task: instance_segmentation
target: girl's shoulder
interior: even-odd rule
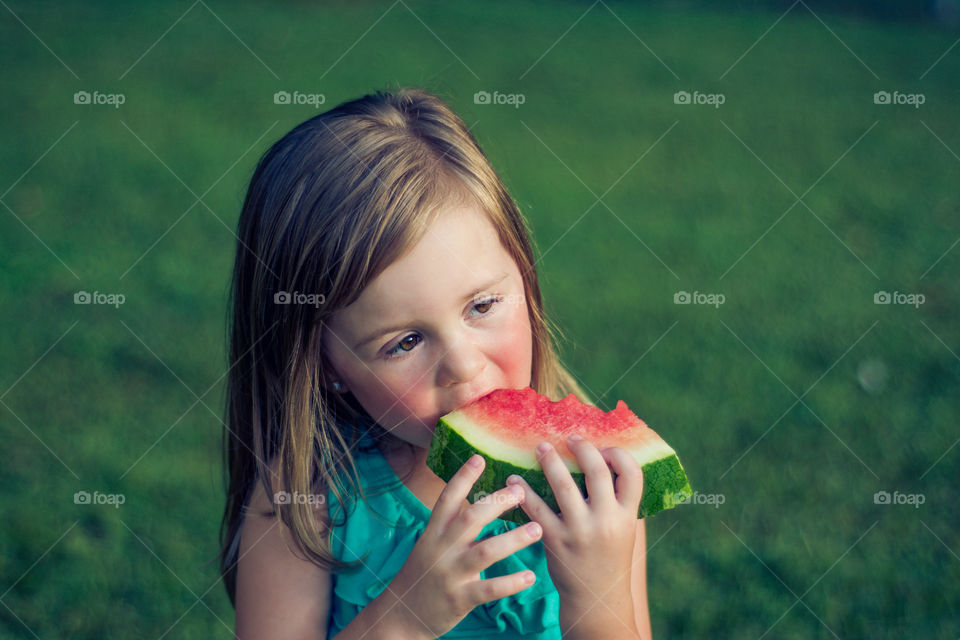
[[[274,462],[269,465],[274,496],[269,496],[260,477],[254,483],[241,528],[237,568],[236,613],[235,628],[238,637],[302,638],[328,627],[333,581],[330,572],[305,558],[290,543],[291,533],[285,524],[276,522],[275,495],[285,489],[279,481],[278,465]],[[315,505],[318,522],[326,521],[326,508],[322,501]],[[279,629],[274,622],[279,619],[285,621]]]
[[[269,483],[272,493],[268,494],[264,479],[258,477],[254,482],[244,515],[252,514],[258,517],[273,518],[275,514],[275,504],[289,503],[293,499],[293,495],[284,484],[279,471],[279,457],[275,457],[268,462]],[[313,505],[315,516],[319,522],[325,524],[328,520],[328,516],[326,504],[326,486],[321,478],[308,502]]]

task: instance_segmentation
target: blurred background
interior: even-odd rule
[[[960,627],[960,514],[958,507],[960,338],[960,216],[960,37],[957,2],[496,2],[231,3],[200,0],[174,3],[1,2],[3,143],[0,147],[0,438],[0,636],[7,638],[231,638],[234,616],[214,562],[224,494],[220,449],[225,382],[226,298],[240,207],[255,161],[283,133],[316,113],[375,90],[421,85],[446,99],[470,127],[533,227],[547,309],[566,334],[561,359],[607,410],[623,399],[677,450],[697,493],[692,501],[648,521],[649,608],[655,637],[818,638],[956,638]]]

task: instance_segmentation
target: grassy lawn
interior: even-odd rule
[[[235,5],[228,3],[15,3],[0,12],[0,44],[6,63],[0,102],[4,144],[0,146],[0,315],[0,429],[5,453],[0,475],[0,636],[10,638],[231,638],[234,617],[214,563],[224,493],[220,449],[224,397],[226,298],[240,204],[255,161],[276,138],[318,110],[309,105],[274,105],[276,90],[324,94],[325,108],[380,88],[421,85],[449,100],[473,131],[532,225],[547,308],[566,333],[561,358],[607,410],[622,398],[677,450],[702,501],[662,513],[648,523],[650,609],[655,637],[955,638],[960,624],[960,535],[958,434],[960,213],[960,47],[950,50],[959,34],[929,25],[874,22],[811,11],[720,13],[682,4],[402,3]],[[522,106],[474,104],[477,91],[524,94]],[[73,304],[77,291],[124,295],[120,306]],[[123,105],[73,103],[78,91],[124,95]],[[874,104],[877,91],[923,96],[923,105]],[[123,495],[124,504],[74,504],[79,491]],[[721,294],[724,304],[674,304],[676,293]],[[924,296],[920,305],[873,303],[881,291]],[[674,103],[677,91],[722,98],[722,105]]]

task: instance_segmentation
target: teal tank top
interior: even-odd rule
[[[332,639],[368,604],[382,592],[402,567],[428,522],[431,512],[402,482],[379,451],[375,447],[372,453],[354,454],[363,488],[375,487],[377,495],[367,497],[370,505],[380,517],[394,526],[388,527],[371,513],[365,502],[358,497],[348,501],[350,506],[345,524],[334,527],[332,551],[339,560],[354,561],[369,553],[358,571],[331,575],[332,593],[327,639]],[[481,579],[507,575],[524,570],[532,570],[537,578],[534,584],[513,595],[477,606],[454,628],[440,638],[482,638],[560,640],[559,611],[559,595],[548,573],[542,539],[491,565],[480,574]],[[497,518],[482,528],[477,541],[512,530],[518,524]],[[329,488],[327,496],[331,521],[338,522],[343,518],[343,508]]]

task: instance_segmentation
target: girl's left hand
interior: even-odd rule
[[[568,440],[567,445],[584,473],[588,496],[586,500],[554,447],[543,453],[537,451],[538,460],[557,500],[561,513],[555,514],[521,477],[517,483],[524,489],[525,499],[520,506],[528,516],[542,526],[544,544],[550,576],[563,601],[589,607],[601,600],[611,603],[618,602],[624,593],[630,594],[632,558],[637,532],[637,515],[643,492],[643,477],[641,467],[630,454],[618,447],[610,447],[600,451],[586,439]],[[612,466],[617,475],[615,488],[608,464]]]

